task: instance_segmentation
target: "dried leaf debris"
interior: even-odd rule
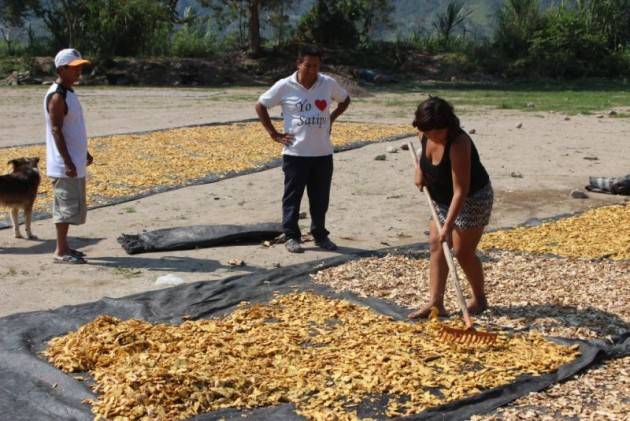
[[[481,325],[492,323],[503,328],[534,329],[546,335],[574,338],[608,340],[630,329],[630,261],[591,261],[575,258],[536,256],[510,251],[495,251],[482,253],[490,309],[475,319]],[[530,394],[485,416],[473,418],[479,420],[529,419],[592,419],[625,420],[630,412],[630,356],[607,361],[603,365],[593,368],[571,380],[553,386],[547,390]],[[381,297],[408,307],[420,306],[428,295],[428,259],[424,255],[419,258],[401,255],[389,255],[382,258],[374,257],[355,261],[321,271],[314,275],[313,280],[339,290],[348,290],[360,295]],[[447,310],[458,315],[454,299],[447,290]]]
[[[256,168],[279,156],[281,147],[270,140],[258,122],[250,122],[164,130],[143,134],[102,137],[89,140],[90,150],[96,162],[89,168],[88,205],[107,204],[114,200],[150,192],[161,187],[170,187],[183,185],[211,174],[220,175]],[[387,137],[409,133],[409,128],[403,125],[372,124],[343,122],[338,122],[333,126],[332,139],[334,144],[339,146],[358,141],[378,141]],[[45,145],[0,149],[0,162],[7,162],[11,159],[28,156],[40,156],[40,172],[45,175]],[[35,204],[35,211],[49,211],[52,203],[51,184],[44,179],[40,186],[39,197]],[[0,217],[7,217],[6,212],[0,212]]]
[[[501,249],[523,251],[542,254],[553,254],[568,257],[578,257],[591,259],[608,258],[615,260],[630,260],[630,203],[591,209],[579,215],[546,223],[533,227],[523,227],[490,233],[483,237],[480,245],[481,249]]]
[[[98,419],[183,419],[198,413],[231,407],[248,408],[293,402],[301,414],[312,420],[336,419],[359,419],[355,409],[363,400],[385,393],[391,397],[384,415],[393,416],[417,413],[427,408],[475,394],[481,390],[509,383],[524,373],[539,374],[552,371],[577,357],[577,349],[548,342],[538,332],[503,337],[492,347],[448,344],[438,340],[439,330],[435,322],[417,323],[398,321],[376,313],[368,307],[307,292],[276,296],[269,304],[244,304],[223,319],[188,321],[178,325],[152,324],[137,320],[124,321],[103,315],[68,335],[51,340],[44,354],[56,366],[68,372],[90,371],[94,378],[94,389],[100,396],[91,404]]]

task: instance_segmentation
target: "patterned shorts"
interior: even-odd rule
[[[485,187],[466,198],[460,212],[455,221],[455,227],[460,230],[485,227],[489,222],[493,204],[493,189],[489,182]],[[442,204],[432,201],[437,211],[441,224],[444,224],[449,208],[447,205]]]

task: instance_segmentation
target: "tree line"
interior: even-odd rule
[[[383,30],[393,30],[394,2],[383,0],[317,0],[297,21],[290,19],[302,5],[302,0],[189,0],[183,11],[179,0],[0,0],[0,55],[34,55],[51,54],[60,48],[71,46],[100,59],[122,56],[160,56],[203,57],[243,50],[256,57],[272,53],[275,49],[306,42],[364,57],[378,57],[374,64],[397,66],[413,53],[440,54],[462,66],[488,73],[510,76],[550,76],[554,77],[619,76],[630,71],[630,0],[561,0],[551,7],[542,8],[540,0],[505,0],[496,14],[496,30],[486,39],[473,36],[470,29],[472,10],[461,0],[450,1],[436,16],[430,28],[386,40],[382,39]],[[33,22],[38,22],[46,31],[33,30]]]

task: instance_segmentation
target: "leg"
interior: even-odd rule
[[[70,254],[70,248],[68,244],[67,237],[69,229],[69,223],[56,223],[55,225],[57,237],[57,244],[55,252],[55,256],[64,256]]]
[[[436,307],[442,316],[447,314],[443,301],[447,277],[448,277],[448,267],[441,244],[439,241],[439,233],[434,222],[430,222],[430,236],[429,240],[430,252],[430,265],[429,300],[427,304],[418,310],[411,313],[408,317],[413,319],[416,318],[427,318],[430,314],[432,307]]]
[[[329,201],[333,171],[333,158],[330,154],[329,156],[319,157],[315,158],[313,167],[309,175],[307,185],[307,192],[309,199],[309,203],[311,218],[311,232],[316,242],[320,242],[328,238],[329,233],[325,227],[325,218],[329,205]]]
[[[23,238],[20,231],[19,224],[19,208],[17,207],[12,207],[10,213],[11,221],[13,226],[14,234],[15,238]]]
[[[84,259],[74,256],[68,243],[68,231],[71,224],[77,225],[85,223],[85,213],[82,207],[84,203],[83,191],[84,179],[77,179],[53,179],[53,222],[55,225],[57,240],[56,248],[54,254],[55,258],[55,262],[72,263],[86,263]]]
[[[291,239],[300,240],[301,235],[298,223],[300,206],[302,198],[307,181],[307,167],[303,158],[284,155],[283,160],[283,171],[285,176],[284,183],[284,193],[282,201],[283,217],[283,227],[284,233],[287,239]]]
[[[28,239],[37,239],[37,237],[32,234],[31,226],[32,218],[33,203],[29,203],[31,204],[24,210],[25,220],[25,225],[26,235]]]
[[[487,307],[487,301],[484,289],[484,276],[481,262],[476,253],[477,246],[483,233],[484,227],[462,230],[454,230],[453,235],[453,250],[471,286],[472,292],[472,299],[468,304],[469,312],[474,315],[483,312]]]

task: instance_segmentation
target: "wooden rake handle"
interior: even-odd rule
[[[468,310],[463,294],[459,280],[454,260],[450,249],[446,241],[442,242],[442,246],[450,272],[453,286],[455,290],[458,303],[463,314],[464,321],[467,328],[472,328],[473,323]],[[419,190],[423,192],[429,206],[435,224],[440,232],[442,228],[439,218],[432,201],[428,188],[419,188]],[[418,158],[415,147],[410,140],[408,143],[408,148],[413,160],[415,167],[419,166]]]

